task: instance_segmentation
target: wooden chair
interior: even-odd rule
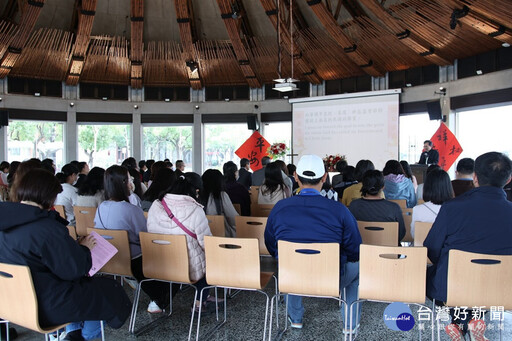
[[[412,212],[413,208],[402,208],[402,214],[405,226],[406,232],[405,236],[402,240],[402,242],[413,243],[414,239],[411,233]]]
[[[63,205],[54,205],[54,207],[55,211],[59,213],[60,216],[64,219],[66,219],[66,215],[65,210]]]
[[[198,298],[198,293],[189,275],[189,263],[187,243],[185,235],[174,235],[139,232],[143,261],[143,272],[146,279],[140,282],[135,293],[129,330],[133,333],[139,334],[157,320],[154,321],[135,332],[135,328],[137,309],[140,297],[140,290],[143,282],[155,280],[172,283],[191,285],[195,290],[193,306]],[[190,323],[188,340],[190,340],[195,313],[195,309],[193,309]],[[170,303],[169,314],[162,317],[169,317],[172,313],[172,293],[170,296]]]
[[[260,204],[254,203],[252,204],[251,205],[251,216],[256,217],[268,217],[270,213],[274,206],[273,204]]]
[[[114,246],[118,251],[100,270],[101,273],[124,277],[129,277],[134,278],[131,269],[131,256],[129,244],[128,233],[126,230],[113,230],[94,228],[87,228],[88,233],[94,231],[100,235]]]
[[[79,239],[78,238],[76,231],[75,226],[68,225],[67,227],[70,237],[71,237],[75,240]]]
[[[225,219],[223,215],[206,215],[210,229],[211,232],[213,236],[224,237],[225,235]]]
[[[278,302],[281,295],[290,294],[301,296],[331,298],[336,300],[345,304],[345,312],[347,311],[346,302],[340,298],[340,275],[339,271],[340,267],[339,243],[295,243],[279,240],[278,242],[279,258],[278,267],[279,279],[278,283],[279,293],[273,296],[271,304],[269,338],[270,339],[272,332],[272,317],[274,305],[274,301]],[[289,323],[285,318],[285,329],[279,332],[279,339],[287,329]]]
[[[421,222],[417,221],[419,222],[415,222],[414,242],[414,246],[423,246],[423,243],[432,227],[433,223],[425,222]]]
[[[237,233],[237,238],[254,238],[258,239],[259,243],[259,251],[260,255],[270,255],[265,245],[264,237],[264,233],[267,221],[267,217],[252,217],[236,216],[235,221]]]
[[[251,203],[253,204],[258,203],[258,198],[259,190],[260,186],[251,186],[249,191],[250,195]]]
[[[407,304],[412,304],[423,307],[432,314],[432,310],[425,305],[427,250],[425,247],[415,247],[383,246],[369,245],[361,244],[360,249],[359,274],[359,299],[350,305],[350,313],[351,323],[353,318],[352,314],[354,305],[359,304],[363,301],[390,302],[403,302]],[[430,321],[433,328],[433,315]],[[350,333],[350,341],[354,336]],[[406,257],[401,258],[397,255],[403,255]],[[432,330],[432,341],[434,335]]]
[[[398,222],[375,222],[357,221],[359,230],[364,244],[374,245],[391,246],[398,246]]]
[[[402,210],[405,208],[407,208],[406,200],[404,199],[386,199],[392,202],[394,202],[398,204]]]
[[[237,203],[234,203],[232,204],[237,213],[240,215],[242,214],[241,211],[241,205]]]
[[[449,307],[480,307],[484,306],[488,308],[494,306],[501,307],[505,310],[512,310],[512,291],[510,291],[509,285],[512,281],[512,255],[493,255],[468,252],[453,249],[449,251],[447,283],[447,300],[445,305]],[[437,321],[438,337],[439,335],[439,321]],[[500,327],[500,340],[502,339]]]
[[[59,330],[68,324],[64,324],[43,328],[39,325],[38,306],[38,302],[30,270],[28,266],[16,265],[0,263],[0,317],[4,319],[6,324],[6,330],[10,330],[8,324],[10,322],[45,335],[45,340],[48,340],[48,334]],[[101,325],[102,339],[104,340],[103,322]]]
[[[267,320],[269,304],[269,296],[263,289],[267,286],[273,275],[273,272],[261,272],[260,265],[259,248],[257,239],[216,237],[212,236],[205,236],[206,278],[209,286],[203,289],[200,296],[202,301],[203,290],[213,287],[220,287],[224,288],[224,296],[227,297],[227,289],[247,290],[261,292],[266,298],[263,339],[265,341],[267,326]],[[225,298],[224,303],[224,320],[212,330],[216,330],[227,322],[227,301]],[[201,308],[200,306],[197,327],[196,339],[199,338],[201,315]]]
[[[96,207],[73,206],[74,216],[75,214],[76,227],[76,231],[78,236],[86,236],[88,233],[87,228],[95,227],[94,219],[97,209]]]

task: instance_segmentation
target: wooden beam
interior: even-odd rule
[[[195,47],[195,43],[197,40],[197,34],[193,23],[194,15],[191,0],[175,0],[175,6],[178,25],[179,26],[181,42],[183,47],[183,51],[182,55],[184,60],[183,67],[186,68],[191,87],[197,90],[203,88],[203,83],[201,78],[200,61]],[[194,65],[195,69],[188,67],[186,63],[190,65]]]
[[[368,74],[375,77],[380,77],[384,75],[385,71],[376,65],[374,63],[371,58],[367,56],[359,49],[357,49],[357,45],[349,39],[349,37],[344,33],[342,28],[338,24],[333,15],[327,9],[323,2],[316,0],[310,0],[308,3],[313,11],[317,16],[333,39],[343,48],[347,55],[353,62],[364,70]]]
[[[450,58],[432,46],[427,40],[423,38],[417,33],[411,30],[401,21],[397,19],[390,14],[375,0],[359,0],[366,8],[369,11],[378,18],[383,28],[395,34],[397,38],[397,40],[418,54],[422,56],[431,62],[438,65],[447,65],[451,63]]]
[[[289,55],[293,57],[294,61],[294,65],[296,65],[300,73],[300,77],[297,78],[305,79],[311,83],[318,84],[322,82],[322,79],[303,55],[298,45],[294,44],[292,52],[291,45],[291,33],[285,23],[285,19],[282,15],[278,15],[276,3],[272,0],[260,0],[271,22],[276,30],[279,22],[280,28],[280,35],[282,43],[282,46]],[[281,6],[282,9],[285,6]]]
[[[77,7],[78,24],[75,37],[72,53],[72,57],[69,66],[66,78],[66,84],[74,86],[78,84],[83,70],[90,41],[90,36],[92,29],[96,10],[97,0],[82,0],[81,5]]]
[[[131,9],[130,13],[131,21],[131,38],[130,49],[131,69],[130,73],[131,87],[138,89],[142,88],[143,80],[143,39],[144,13],[144,0],[131,0]]]
[[[23,48],[28,40],[44,4],[45,0],[33,0],[29,2],[25,2],[21,12],[21,18],[18,27],[18,29],[6,52],[5,52],[0,60],[0,78],[6,77],[14,66],[21,54]]]
[[[217,0],[217,1],[221,14],[223,20],[230,38],[234,53],[238,61],[239,67],[247,82],[251,88],[260,88],[262,85],[260,80],[251,64],[251,59],[243,42],[240,36],[238,26],[238,22],[241,18],[236,19],[232,17],[234,14],[230,0]],[[242,13],[237,13],[238,15],[242,15]]]
[[[13,22],[19,10],[18,0],[8,0],[7,4],[5,5],[4,10],[2,14],[1,19],[6,21]]]

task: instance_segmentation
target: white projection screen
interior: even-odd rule
[[[315,154],[323,158],[327,155],[341,154],[346,156],[349,164],[355,166],[360,159],[368,159],[372,161],[377,169],[382,170],[387,160],[397,158],[399,154],[399,134],[398,127],[399,105],[399,95],[401,89],[390,90],[307,98],[290,100],[292,105],[293,125],[293,162],[296,164],[301,156],[307,154]]]

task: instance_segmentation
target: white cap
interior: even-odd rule
[[[319,156],[315,155],[303,155],[299,161],[297,167],[296,172],[298,176],[308,179],[318,179],[322,177],[325,173],[325,168],[323,160]]]

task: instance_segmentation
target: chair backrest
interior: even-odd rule
[[[82,236],[86,236],[88,233],[87,228],[95,226],[94,220],[97,208],[95,207],[73,206],[76,224],[76,229],[77,235]]]
[[[54,207],[55,211],[59,213],[59,214],[63,219],[67,219],[66,218],[65,210],[63,205],[54,205]]]
[[[176,282],[191,283],[189,272],[189,261],[186,237],[185,235],[178,235],[160,234],[144,232],[139,233],[143,258],[143,272],[145,277],[149,278],[158,279]]]
[[[394,202],[398,204],[402,209],[407,208],[407,204],[405,199],[386,199],[392,202]]]
[[[95,231],[114,246],[118,251],[100,270],[100,272],[117,275],[134,277],[131,270],[131,257],[129,244],[128,233],[126,230],[115,230],[92,228],[87,228],[88,233]]]
[[[251,203],[258,203],[258,199],[259,191],[260,186],[251,186],[249,191],[250,195]]]
[[[0,263],[0,317],[13,323],[38,332],[43,334],[57,329],[52,327],[43,329],[39,325],[37,296],[34,288],[30,270],[27,266]]]
[[[401,240],[404,242],[411,242],[415,241],[411,233],[412,212],[413,208],[402,208],[402,214],[405,226],[406,232],[405,237]]]
[[[398,222],[377,222],[357,221],[359,230],[364,244],[374,245],[393,246],[398,246]]]
[[[340,293],[339,286],[340,279],[339,276],[340,261],[339,244],[335,243],[295,243],[279,240],[278,245],[279,260],[278,264],[279,272],[279,292],[304,295],[329,296],[338,297]]]
[[[225,235],[225,222],[224,224],[225,219],[223,215],[206,215],[208,222],[209,227],[212,234],[214,236],[224,237]]]
[[[251,216],[256,217],[268,217],[270,213],[274,206],[274,204],[260,204],[254,203],[252,204],[251,205]]]
[[[427,222],[421,222],[417,221],[415,223],[414,242],[414,246],[423,246],[423,243],[432,227],[433,223]]]
[[[425,299],[426,281],[427,249],[424,247],[413,247],[383,246],[369,245],[361,244],[360,249],[359,274],[359,298],[387,301],[395,301],[425,304]],[[398,258],[398,255],[405,255],[405,258]]]
[[[240,215],[242,214],[241,211],[241,205],[237,203],[234,203],[232,204],[237,213]]]
[[[453,249],[449,251],[447,286],[447,306],[466,306],[470,307],[479,306],[486,306],[487,311],[491,306],[502,307],[506,310],[512,309],[512,292],[509,286],[512,281],[512,255],[492,255],[466,252]]]
[[[262,255],[270,255],[265,245],[264,238],[264,233],[268,217],[252,217],[236,216],[235,221],[237,233],[237,238],[254,238],[258,239],[259,243],[259,253]]]
[[[75,226],[68,225],[67,227],[70,237],[71,237],[75,240],[77,240],[78,237],[76,231]]]
[[[219,237],[211,236],[205,236],[204,241],[205,245],[206,267],[206,279],[209,285],[214,285],[227,287],[242,288],[261,289],[259,248],[257,239]]]

